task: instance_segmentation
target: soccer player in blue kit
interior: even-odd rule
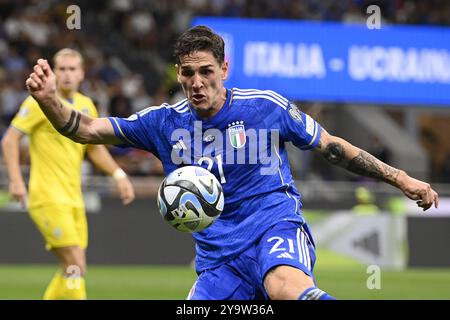
[[[231,89],[224,87],[229,65],[224,59],[224,40],[207,27],[197,25],[180,36],[175,47],[177,77],[187,98],[173,105],[165,104],[149,107],[127,118],[93,118],[62,105],[55,96],[54,74],[46,60],[39,59],[26,83],[28,89],[56,129],[69,138],[80,143],[126,145],[151,151],[162,161],[166,175],[183,165],[201,165],[211,171],[222,183],[225,196],[225,207],[220,217],[207,229],[193,234],[196,244],[196,270],[199,277],[189,293],[189,299],[279,299],[324,300],[334,298],[317,287],[312,273],[316,258],[313,238],[301,211],[300,197],[291,175],[285,145],[288,140],[302,150],[312,149],[322,154],[325,159],[354,173],[379,179],[396,187],[425,210],[438,203],[438,194],[426,183],[408,176],[404,171],[391,167],[346,141],[330,134],[309,116],[301,111],[284,97],[272,91]]]

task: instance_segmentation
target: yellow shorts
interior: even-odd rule
[[[29,213],[31,218],[36,225],[43,236],[46,243],[46,249],[50,250],[54,248],[58,248],[72,246],[78,246],[84,249],[87,249],[88,239],[88,230],[85,209],[82,207],[72,207],[64,205],[56,204],[29,209]]]

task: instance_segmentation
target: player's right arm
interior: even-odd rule
[[[86,144],[120,144],[121,140],[116,136],[111,123],[107,118],[93,118],[83,113],[64,106],[56,96],[56,78],[47,60],[39,59],[33,69],[33,72],[26,81],[26,85],[29,92],[38,103],[43,112],[58,132],[76,142]]]
[[[18,130],[13,127],[9,127],[6,132],[1,142],[4,160],[6,165],[9,179],[9,192],[14,201],[19,201],[24,209],[26,205],[26,201],[27,191],[20,167],[20,142],[24,134]]]
[[[431,188],[430,184],[411,177],[404,171],[393,167],[383,162],[367,152],[353,145],[347,141],[339,137],[329,134],[326,130],[322,128],[319,142],[315,150],[323,155],[326,160],[332,164],[342,167],[353,173],[363,176],[370,177],[386,182],[399,189],[409,198],[416,201],[417,205],[425,211],[434,204],[437,209],[439,199],[438,194]]]
[[[302,150],[313,149],[319,153],[330,163],[341,167],[349,171],[358,175],[374,178],[386,182],[399,189],[409,198],[416,201],[417,205],[425,210],[429,209],[434,204],[437,208],[439,200],[438,195],[431,187],[430,184],[411,177],[404,171],[393,167],[381,161],[367,152],[353,145],[347,141],[339,137],[329,134],[324,128],[308,115],[302,112],[293,103],[289,103],[277,109],[281,114],[281,134],[285,141],[291,141]]]

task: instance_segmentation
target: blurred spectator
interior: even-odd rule
[[[144,86],[141,83],[137,89],[137,91],[132,99],[131,103],[132,107],[132,113],[134,113],[155,104],[154,102],[153,104],[153,100],[147,93]]]
[[[26,69],[27,65],[26,66],[26,61],[23,57],[19,55],[16,48],[10,46],[8,54],[6,56],[3,61],[3,65],[7,72],[9,72],[10,76],[13,76],[18,75]]]
[[[99,69],[98,74],[102,81],[104,81],[107,85],[111,85],[115,83],[117,81],[121,79],[121,76],[119,72],[113,65],[112,61],[112,57],[108,55],[105,55],[104,60],[104,65]]]
[[[99,116],[104,117],[109,115],[109,110],[108,110],[110,103],[109,104],[110,98],[108,94],[108,89],[107,85],[96,76],[86,79],[81,86],[81,90],[83,93],[91,98],[96,106],[99,113]]]
[[[356,205],[352,207],[352,211],[356,214],[361,215],[372,215],[378,213],[380,210],[375,203],[375,197],[373,193],[367,188],[362,186],[355,189],[355,193]]]
[[[196,15],[288,19],[329,20],[364,24],[367,18],[366,9],[371,3],[380,6],[384,22],[392,23],[450,25],[450,2],[441,0],[422,1],[418,0],[380,0],[376,1],[360,0],[324,1],[272,0],[129,0],[93,1],[81,0],[76,2],[82,10],[81,30],[66,30],[67,8],[73,2],[66,0],[50,0],[46,1],[28,0],[0,0],[1,5],[0,16],[0,70],[0,106],[1,118],[0,129],[6,126],[26,94],[24,82],[37,58],[50,57],[62,47],[72,47],[82,51],[85,57],[86,77],[81,90],[93,98],[101,115],[127,116],[150,105],[157,105],[163,102],[176,102],[181,96],[181,89],[177,82],[172,53],[174,39],[190,25],[192,17]],[[329,175],[315,160],[314,153],[303,153],[298,157],[292,157],[293,172],[301,175],[314,171],[323,177]],[[450,152],[439,154],[435,164],[435,177],[448,177],[448,160],[443,160]],[[150,160],[133,151],[131,156],[141,160],[143,165],[132,164],[139,168],[138,172],[158,172],[147,167],[156,167]],[[375,138],[371,152],[384,161],[388,161],[389,153]],[[314,117],[321,115],[318,103],[310,111]],[[313,114],[317,109],[320,114]]]
[[[404,215],[406,212],[405,198],[401,196],[391,196],[387,201],[385,206],[388,211],[393,215],[398,216]]]
[[[132,109],[130,101],[130,99],[126,97],[126,96],[122,94],[119,94],[111,98],[109,111],[109,115],[113,117],[129,117],[132,113]]]
[[[19,107],[22,102],[28,95],[27,91],[25,90],[21,79],[9,79],[5,85],[0,93],[0,97],[2,109],[2,116],[3,124],[9,124],[13,117],[16,113]]]

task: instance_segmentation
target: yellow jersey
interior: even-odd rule
[[[17,114],[11,122],[12,126],[29,136],[29,147],[31,164],[29,186],[29,208],[52,204],[61,204],[76,207],[84,207],[81,189],[81,167],[87,145],[76,143],[62,135],[55,129],[46,117],[33,97],[29,96],[22,104]],[[61,102],[68,107],[82,112],[94,117],[98,117],[97,111],[91,99],[79,93],[75,93],[71,102],[60,97]]]

